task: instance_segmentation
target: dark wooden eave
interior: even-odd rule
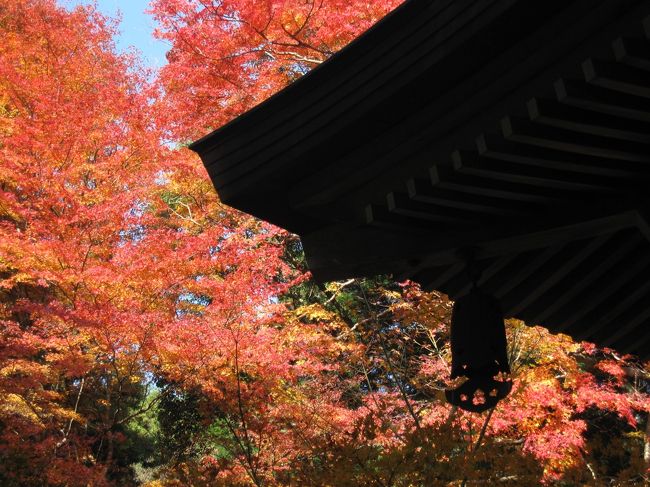
[[[650,203],[650,0],[410,0],[332,58],[266,102],[194,144],[224,202],[300,234],[313,275],[321,281],[389,272],[458,297],[468,290],[464,258],[470,248],[482,272],[481,285],[500,299],[507,315],[646,358],[650,357],[650,230],[646,218]]]

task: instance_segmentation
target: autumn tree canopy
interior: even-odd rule
[[[480,415],[460,412],[443,400],[449,373],[449,300],[436,293],[424,293],[414,283],[395,283],[387,276],[319,285],[309,280],[298,237],[221,205],[199,160],[184,145],[257,104],[327,58],[395,7],[399,2],[271,0],[154,0],[150,7],[161,37],[172,44],[166,67],[150,73],[133,54],[118,54],[114,42],[117,25],[91,6],[66,9],[52,0],[0,0],[0,484],[9,486],[202,485],[390,486],[479,484],[642,485],[649,475],[649,364],[514,321],[508,323],[509,353],[515,384],[512,394],[495,409]]]
[[[165,91],[165,102],[169,108],[166,121],[174,136],[182,141],[195,139],[222,125],[265,99],[316,66],[364,31],[399,4],[401,0],[384,0],[372,2],[356,0],[250,0],[228,1],[206,0],[154,0],[151,4],[151,11],[158,24],[157,36],[172,43],[167,64],[161,71],[160,79]]]

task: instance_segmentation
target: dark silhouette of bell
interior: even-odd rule
[[[446,391],[446,397],[449,402],[467,411],[481,412],[493,407],[512,390],[507,353],[507,345],[503,315],[497,300],[474,286],[470,292],[456,301],[453,308],[451,326],[451,342],[452,360],[451,379],[463,377],[467,379],[455,389]]]

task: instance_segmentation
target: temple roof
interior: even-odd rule
[[[190,146],[199,153],[223,202],[300,234],[311,271],[319,281],[386,273],[459,297],[468,291],[467,256],[481,272],[480,286],[497,297],[508,316],[644,357],[650,357],[650,231],[646,217],[650,202],[650,1],[629,0],[412,0],[405,3],[335,56],[257,107]]]

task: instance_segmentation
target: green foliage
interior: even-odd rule
[[[160,463],[180,463],[196,455],[196,437],[204,429],[202,416],[200,410],[202,399],[201,395],[195,392],[184,390],[172,384],[167,384],[168,392],[159,402],[157,414],[158,428],[157,454]]]

